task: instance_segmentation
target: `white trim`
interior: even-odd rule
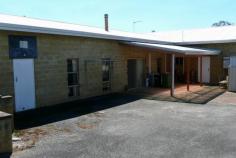
[[[159,50],[166,51],[170,54],[174,53],[178,53],[182,55],[187,55],[196,56],[203,55],[207,56],[212,55],[218,55],[222,52],[219,50],[207,49],[199,48],[195,48],[179,46],[173,45],[155,44],[148,43],[132,42],[123,42],[123,44],[131,45],[136,46],[147,48]]]
[[[158,40],[155,36],[147,34],[143,34],[133,33],[121,31],[109,30],[111,31],[105,31],[104,29],[100,28],[85,26],[80,25],[54,21],[37,19],[25,17],[15,16],[0,14],[0,30],[15,31],[26,32],[35,33],[39,33],[52,34],[61,35],[74,36],[87,37],[103,39],[117,40],[124,41],[137,41],[141,42],[158,43],[171,43],[160,40]]]
[[[225,40],[221,40],[207,41],[200,41],[186,42],[176,42],[172,44],[182,45],[184,46],[187,45],[192,45],[207,44],[218,44],[231,43],[235,43],[236,41],[236,39],[229,39]]]

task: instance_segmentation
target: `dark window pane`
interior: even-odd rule
[[[72,67],[72,60],[67,60],[67,66],[68,70],[66,71],[71,72],[72,72],[73,68]]]
[[[103,91],[107,91],[111,90],[110,76],[111,70],[111,60],[109,59],[103,59],[102,64],[102,73],[103,87]]]
[[[69,87],[69,92],[68,96],[72,97],[73,95],[74,97],[74,91],[73,87]]]
[[[110,82],[106,82],[104,83],[103,84],[103,91],[107,91],[111,90],[111,86]]]
[[[10,35],[9,38],[9,52],[10,58],[36,58],[37,56],[37,42],[36,37],[30,36],[14,36]]]
[[[78,70],[78,59],[68,59],[67,62],[68,79],[68,84],[69,88],[68,89],[68,95],[69,97],[78,96],[80,95],[79,88],[79,78],[78,73],[79,75]]]
[[[104,59],[102,65],[103,79],[103,81],[109,81],[110,79],[110,60]]]
[[[78,72],[78,62],[75,58],[73,61],[72,59],[72,72]]]
[[[179,57],[178,56],[175,60],[175,64],[178,65],[183,65],[183,58]]]
[[[75,96],[79,96],[80,95],[79,88],[78,86],[72,86],[74,87],[69,87],[69,92],[68,96],[72,97]]]
[[[76,59],[69,59],[71,60],[67,60],[67,69],[68,67],[67,71],[70,72],[78,72],[78,60]]]
[[[68,84],[69,86],[74,85],[78,85],[78,77],[77,73],[70,73],[72,74],[68,74]]]

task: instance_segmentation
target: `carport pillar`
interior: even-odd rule
[[[152,56],[150,52],[148,55],[148,65],[149,63],[148,70],[149,74],[153,73],[152,72]]]
[[[187,91],[190,91],[190,70],[189,57],[187,57]]]
[[[203,77],[202,72],[203,72],[202,69],[202,56],[200,56],[200,86],[203,86],[202,79],[202,75]]]
[[[171,96],[174,96],[175,82],[175,54],[172,54],[172,60],[171,64],[172,62],[172,67],[171,72],[172,70],[171,75]]]
[[[164,69],[164,73],[167,73],[167,61],[166,63],[167,59],[167,54],[165,54],[164,63],[165,64]]]

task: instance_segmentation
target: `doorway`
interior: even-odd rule
[[[129,59],[128,62],[128,89],[143,87],[144,83],[144,60],[140,59]]]
[[[175,81],[178,83],[183,83],[185,82],[184,73],[184,58],[182,57],[176,57],[175,60]]]
[[[35,85],[34,66],[34,59],[14,59],[13,61],[14,81],[15,102],[15,111],[18,112],[19,112],[36,108],[35,107]]]
[[[202,57],[202,82],[205,83],[210,83],[210,57]],[[200,70],[199,71],[200,73]]]

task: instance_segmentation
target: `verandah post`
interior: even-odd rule
[[[191,90],[190,89],[190,68],[189,65],[190,67],[189,61],[189,57],[187,57],[187,91]]]
[[[203,86],[202,79],[202,75],[203,77],[202,72],[203,72],[202,69],[202,56],[200,56],[200,86]]]
[[[172,70],[171,76],[172,80],[171,78],[171,96],[174,96],[175,82],[175,54],[172,54],[172,60],[171,65],[172,63],[172,67],[171,72]]]

